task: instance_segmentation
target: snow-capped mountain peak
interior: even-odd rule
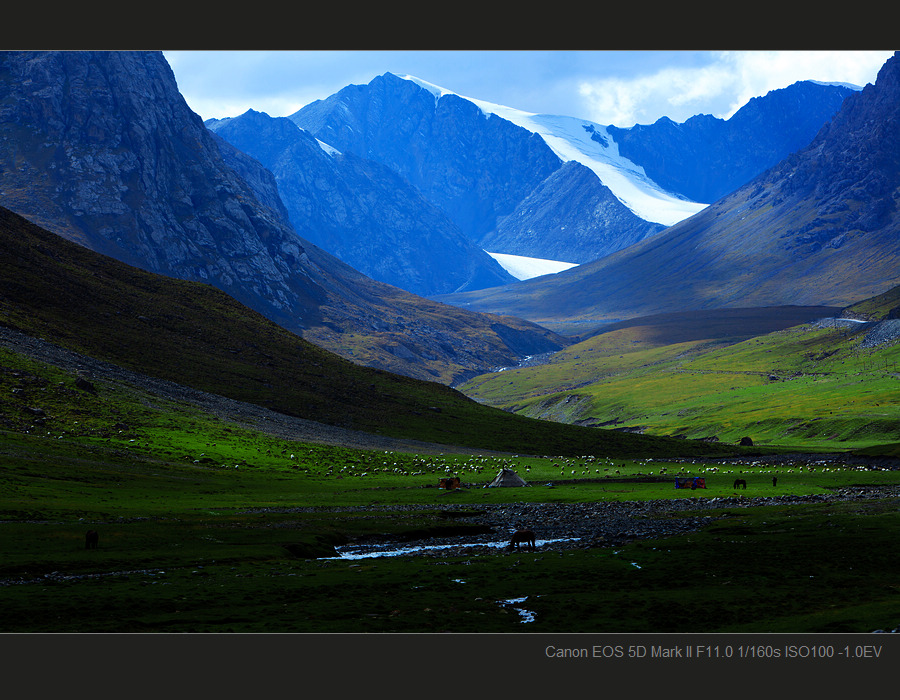
[[[704,209],[708,204],[694,202],[666,191],[646,176],[643,168],[620,155],[615,141],[604,126],[586,120],[573,117],[532,113],[461,95],[413,76],[399,76],[416,84],[432,93],[437,100],[446,95],[455,95],[472,103],[488,115],[495,115],[540,136],[563,162],[574,160],[591,169],[622,203],[643,220],[670,226]]]
[[[437,100],[446,95],[456,95],[462,97],[456,93],[411,75],[398,75],[397,77],[407,80],[416,84],[433,94]],[[473,102],[475,101],[469,98],[463,98]]]

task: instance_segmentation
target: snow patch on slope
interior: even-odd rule
[[[496,115],[542,137],[563,162],[574,160],[590,168],[621,202],[642,219],[670,226],[701,211],[707,204],[694,202],[664,190],[649,178],[642,168],[619,154],[617,144],[604,125],[573,117],[530,113],[504,106],[463,96],[412,76],[400,76],[431,92],[437,100],[445,95],[452,94],[472,102],[488,115]]]
[[[495,253],[485,251],[501,265],[510,274],[520,280],[524,280],[548,274],[554,274],[579,265],[574,263],[527,257],[509,254]]]

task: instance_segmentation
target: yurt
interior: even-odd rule
[[[528,486],[528,483],[521,478],[514,470],[503,468],[488,486],[489,487],[521,487]]]

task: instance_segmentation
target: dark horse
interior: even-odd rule
[[[536,539],[535,534],[532,530],[528,529],[520,530],[513,533],[508,547],[515,547],[517,550],[519,543],[523,543],[528,544],[531,550],[535,550],[535,543]]]
[[[85,545],[86,549],[96,549],[98,545],[99,537],[98,532],[94,530],[88,530],[85,536]]]
[[[733,488],[736,489],[740,487],[741,488],[745,490],[747,485],[745,480],[743,479],[736,479],[734,482]]]

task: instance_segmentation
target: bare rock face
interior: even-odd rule
[[[302,258],[303,245],[279,211],[262,205],[248,186],[221,158],[218,144],[179,94],[172,70],[158,52],[7,52],[0,54],[0,203],[46,228],[97,251],[154,272],[180,278],[208,281],[251,307],[265,310],[289,329],[305,326],[304,307],[296,303],[299,298],[322,295],[292,269]]]
[[[286,118],[275,118],[251,110],[240,116],[226,120],[209,120],[208,127],[235,147],[257,159],[273,174],[293,227],[297,233],[372,278],[423,296],[509,284],[515,280],[415,188],[386,166],[351,154],[343,154],[326,148],[311,135]]]

